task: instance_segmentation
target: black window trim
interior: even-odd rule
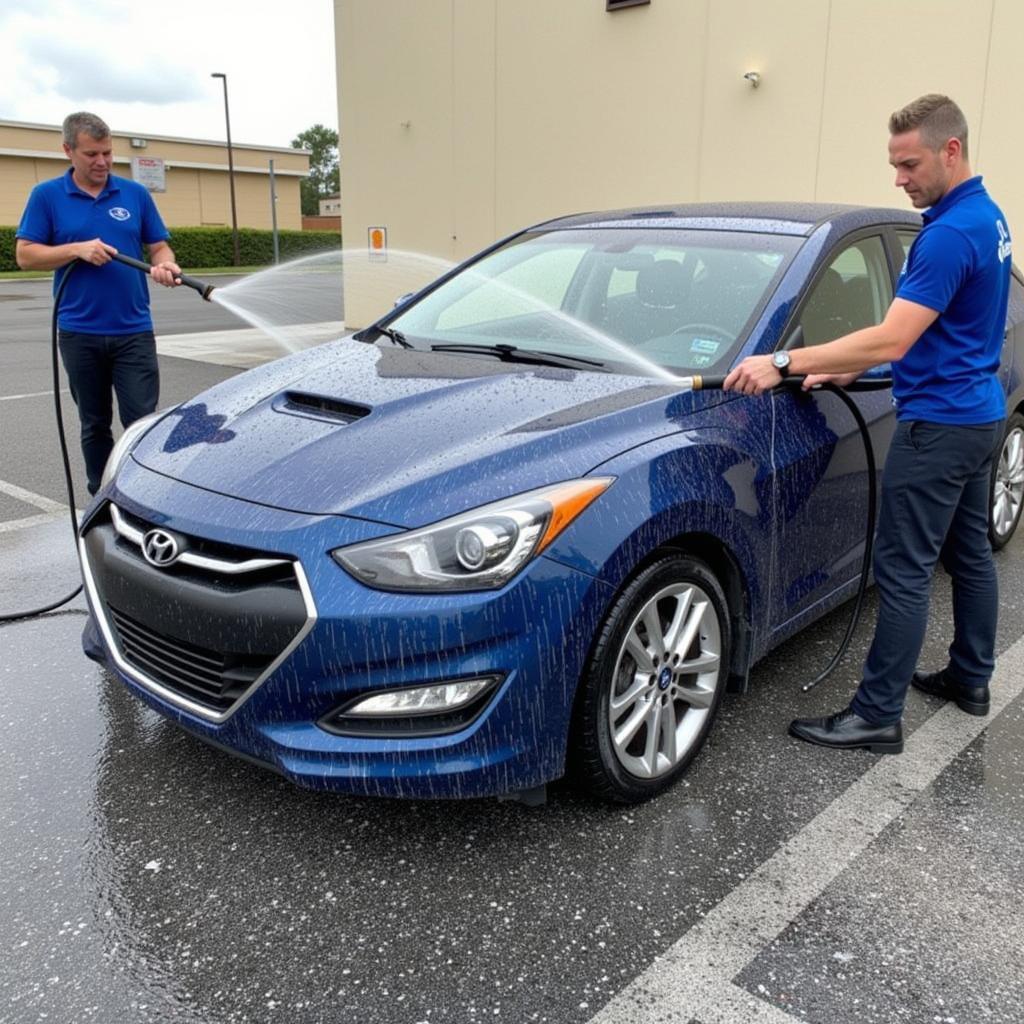
[[[894,293],[903,264],[904,258],[903,246],[900,240],[900,235],[909,235],[915,237],[922,231],[922,226],[917,226],[910,224],[891,224],[888,229],[888,244]]]

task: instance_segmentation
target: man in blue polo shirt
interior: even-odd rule
[[[898,422],[884,470],[874,569],[880,600],[878,621],[859,687],[849,707],[826,718],[794,720],[789,732],[806,741],[834,748],[863,748],[898,754],[903,748],[901,717],[908,685],[955,702],[966,712],[982,716],[989,711],[989,680],[993,669],[998,592],[988,535],[990,463],[1004,432],[1005,398],[996,374],[1005,328],[1011,270],[1011,243],[1004,216],[968,165],[967,124],[958,106],[946,96],[929,93],[891,116],[889,153],[898,186],[923,213],[924,227],[912,245],[884,322],[819,346],[746,359],[728,375],[725,387],[756,395],[777,385],[787,373],[808,374],[805,389],[827,380],[846,385],[869,367],[891,362]],[[914,672],[925,634],[931,576],[940,556],[953,581],[954,636],[947,666],[933,674]]]
[[[80,261],[65,288],[58,316],[60,350],[81,421],[81,442],[90,493],[95,495],[112,445],[112,388],[116,394],[123,427],[156,409],[159,381],[147,282],[138,271],[110,259],[117,251],[141,260],[143,244],[148,245],[153,279],[164,286],[176,286],[181,272],[167,240],[169,234],[148,191],[136,182],[111,175],[112,145],[109,127],[93,114],[82,112],[69,115],[63,123],[63,148],[72,165],[62,177],[38,184],[32,191],[17,231],[16,260],[24,270],[55,270],[54,294],[72,262]]]

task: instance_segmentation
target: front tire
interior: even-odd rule
[[[640,802],[667,788],[685,771],[708,735],[725,689],[730,655],[730,622],[723,590],[707,564],[681,553],[660,558],[633,577],[618,595],[603,621],[583,679],[576,711],[571,755],[573,772],[583,786],[602,799],[626,803]]]
[[[1019,523],[1024,502],[1024,416],[1014,412],[1008,419],[1003,441],[992,467],[989,536],[993,550],[1000,550],[1011,540]]]

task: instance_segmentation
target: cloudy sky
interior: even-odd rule
[[[168,3],[121,0],[0,0],[0,119],[59,125],[66,114],[83,108],[98,113],[117,132],[222,140],[225,129],[222,82],[209,76],[213,71],[228,74],[232,142],[287,146],[297,133],[318,122],[337,128],[335,55],[332,0],[178,0]]]

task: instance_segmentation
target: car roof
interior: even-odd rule
[[[584,213],[562,217],[537,224],[533,229],[556,230],[579,228],[669,228],[751,232],[807,236],[824,223],[831,223],[842,232],[871,224],[890,223],[919,227],[922,221],[917,213],[893,208],[821,203],[771,202],[721,202],[642,207]]]

